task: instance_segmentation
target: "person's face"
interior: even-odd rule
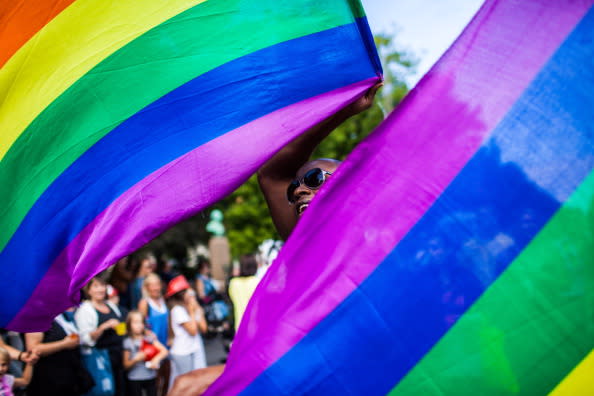
[[[146,284],[146,289],[150,297],[154,299],[161,297],[162,289],[161,283],[160,281],[155,279],[154,280],[150,279]]]
[[[200,274],[201,273],[203,275],[210,275],[210,270],[211,272],[210,265],[211,264],[203,264],[201,268]]]
[[[144,323],[141,315],[135,314],[137,315],[133,315],[130,319],[130,330],[131,334],[136,335],[141,335],[144,331]]]
[[[106,297],[106,286],[104,283],[94,280],[93,280],[89,287],[88,292],[90,299],[94,301],[104,301]]]
[[[142,261],[141,264],[139,271],[139,276],[143,276],[143,277],[149,274],[153,271],[153,266],[150,260],[148,259],[146,259]]]
[[[9,364],[8,359],[4,358],[5,357],[0,357],[0,376],[2,376],[8,372]]]
[[[334,173],[338,166],[337,162],[325,160],[316,160],[304,164],[298,171],[295,178],[300,182],[299,186],[295,188],[290,197],[293,203],[295,213],[298,218],[301,216],[321,187],[313,188],[308,187],[303,181],[304,176],[313,169],[318,168],[329,173]],[[326,180],[333,176],[326,174],[322,177]]]
[[[185,304],[196,303],[196,296],[195,292],[191,289],[188,289],[184,291],[183,296],[183,300]]]
[[[127,256],[126,256],[117,261],[116,266],[121,267],[126,267],[128,264],[129,260]]]

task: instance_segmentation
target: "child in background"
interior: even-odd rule
[[[202,338],[200,334],[206,332],[207,328],[207,324],[204,316],[204,312],[198,303],[195,294],[186,279],[183,275],[179,275],[171,280],[168,285],[166,297],[170,306],[170,317],[169,315],[171,333],[173,337],[170,351],[171,355],[172,367],[170,381],[170,386],[177,376],[199,368],[206,368],[206,359],[204,346]]]
[[[13,375],[7,374],[10,363],[10,357],[8,352],[5,348],[0,348],[0,396],[13,396],[13,388],[24,387],[29,384],[32,376],[32,364],[26,364],[25,368],[23,372],[23,377],[15,378]]]
[[[156,396],[157,392],[156,381],[156,374],[161,362],[168,354],[167,349],[160,343],[155,335],[145,329],[145,318],[141,312],[134,310],[129,313],[126,321],[127,325],[128,335],[124,340],[123,365],[128,372],[127,376],[128,380],[128,396],[142,396],[143,392],[148,396]]]

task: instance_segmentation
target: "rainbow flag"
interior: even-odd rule
[[[362,7],[357,0],[294,0],[286,3],[274,0],[122,0],[30,1],[8,0],[0,5],[0,202],[0,291],[0,326],[21,331],[46,329],[56,314],[78,302],[80,288],[94,275],[173,225],[226,196],[250,176],[270,156],[303,131],[344,107],[381,78],[381,68]]]
[[[353,152],[316,196],[258,289],[245,314],[222,377],[210,389],[208,395],[496,395],[591,394],[594,388],[592,377],[594,329],[594,1],[492,0],[486,2],[459,38],[392,115]]]

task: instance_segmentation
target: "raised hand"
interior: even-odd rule
[[[349,117],[357,114],[361,112],[370,108],[373,104],[375,96],[378,90],[383,86],[383,82],[379,82],[373,86],[361,97],[346,107],[344,110]]]

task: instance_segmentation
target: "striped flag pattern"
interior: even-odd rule
[[[308,208],[248,307],[221,378],[209,390],[209,395],[503,395],[590,394],[594,386],[591,373],[594,338],[594,100],[594,10],[592,1],[488,0],[453,45],[394,112],[342,164]]]
[[[80,288],[94,275],[141,246],[172,225],[196,213],[233,191],[276,151],[304,131],[353,101],[381,78],[381,68],[361,4],[356,0],[299,0],[288,2],[265,0],[123,0],[108,2],[101,0],[42,0],[34,2],[11,0],[0,4],[0,65],[0,222],[0,288],[3,292],[0,310],[0,326],[22,331],[45,329],[56,314],[78,302]]]

